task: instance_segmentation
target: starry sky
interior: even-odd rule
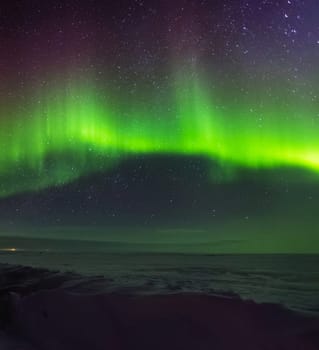
[[[0,7],[0,235],[18,235],[60,238],[103,239],[111,238],[125,241],[206,242],[227,242],[223,251],[258,252],[319,252],[318,223],[316,211],[319,201],[319,5],[317,0],[228,0],[177,0],[61,1],[3,1]]]

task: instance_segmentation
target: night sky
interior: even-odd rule
[[[318,219],[319,193],[319,2],[315,0],[239,0],[88,1],[15,0],[1,2],[0,10],[0,234],[64,238],[137,240],[187,242],[230,242],[229,251],[267,252],[319,252],[319,223]]]

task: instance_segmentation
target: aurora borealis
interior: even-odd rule
[[[299,167],[319,172],[319,144],[317,138],[317,126],[307,114],[315,113],[315,105],[297,109],[293,102],[290,106],[273,106],[271,101],[264,101],[270,105],[265,108],[263,125],[257,124],[259,111],[241,104],[220,111],[213,103],[212,93],[202,85],[199,80],[189,79],[185,77],[176,82],[171,103],[165,106],[165,101],[159,101],[157,106],[152,110],[148,104],[154,105],[153,100],[139,106],[133,102],[122,108],[108,100],[108,93],[103,99],[98,92],[79,82],[73,82],[68,86],[60,88],[55,92],[45,91],[39,94],[39,100],[33,105],[23,109],[25,114],[20,116],[14,110],[4,111],[13,117],[3,120],[1,126],[1,149],[6,151],[0,154],[1,176],[5,184],[7,175],[20,185],[3,186],[1,196],[25,190],[36,190],[52,185],[63,184],[76,178],[98,170],[106,170],[121,160],[136,154],[163,155],[203,156],[227,165],[254,168],[280,167],[284,166]],[[18,173],[21,168],[27,169],[29,173],[24,180]]]
[[[3,222],[7,225],[40,219],[49,224],[82,220],[108,226],[123,216],[138,225],[147,225],[158,217],[157,226],[180,225],[182,218],[189,217],[191,227],[200,223],[209,228],[217,219],[223,222],[239,217],[244,219],[270,213],[278,207],[286,213],[295,200],[287,197],[295,195],[309,214],[315,209],[319,180],[319,52],[318,3],[314,0],[305,2],[300,0],[196,1],[187,0],[165,1],[122,0],[115,3],[111,1],[36,1],[5,1],[1,8],[0,43],[0,193]],[[146,200],[137,206],[140,197]]]

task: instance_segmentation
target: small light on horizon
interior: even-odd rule
[[[17,250],[17,248],[13,247],[9,247],[11,248],[1,248],[0,251],[12,252],[16,252]]]

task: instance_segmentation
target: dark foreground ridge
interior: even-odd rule
[[[3,325],[6,329],[6,333],[29,342],[35,350],[82,350],[122,349],[155,350],[159,349],[232,350],[241,349],[250,350],[280,350],[319,350],[319,320],[287,310],[278,305],[268,304],[257,304],[252,301],[195,294],[179,294],[156,296],[134,296],[110,294],[78,294],[57,286],[62,282],[58,278],[45,290],[30,288],[28,292],[14,293],[6,292],[7,296],[2,298],[2,309],[6,305],[7,317],[3,319]],[[29,269],[25,281],[29,280],[29,287],[35,279],[32,273],[41,275],[40,270]],[[13,282],[11,288],[18,292],[17,279],[15,279],[15,289]],[[22,282],[23,274],[19,274]]]

